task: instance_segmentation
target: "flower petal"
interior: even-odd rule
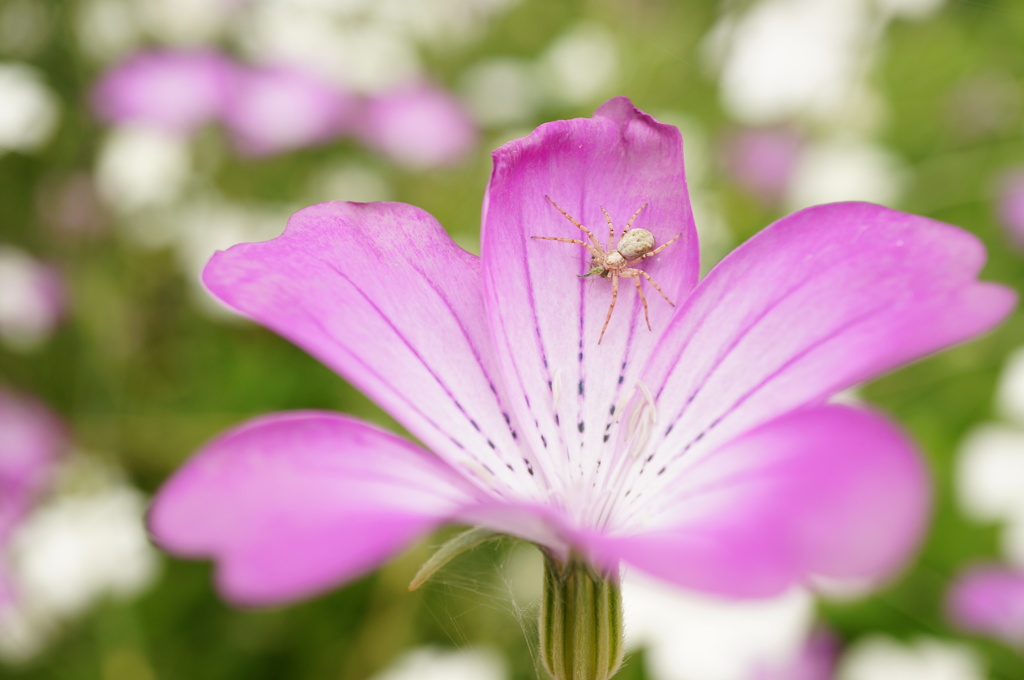
[[[270,604],[309,595],[368,571],[474,500],[464,481],[437,458],[401,439],[356,420],[329,413],[297,412],[260,417],[227,433],[207,445],[160,490],[150,511],[149,526],[156,541],[165,549],[186,556],[213,557],[218,563],[219,586],[225,596],[240,604]]]
[[[922,533],[929,503],[925,469],[912,444],[892,425],[878,415],[844,406],[824,405],[788,414],[725,445],[687,471],[664,504],[636,521],[651,528],[644,532],[603,539],[593,536],[589,542],[599,562],[609,564],[621,559],[644,571],[683,586],[732,596],[753,597],[772,595],[813,575],[845,579],[871,579],[890,574],[907,557]]]
[[[432,216],[417,208],[397,203],[366,204],[335,202],[312,206],[294,214],[282,236],[266,242],[240,245],[214,255],[203,274],[204,283],[219,299],[292,341],[331,367],[376,401],[430,449],[490,487],[534,487],[526,463],[519,453],[510,416],[502,409],[490,362],[479,276],[479,260],[456,245]]]
[[[526,138],[510,142],[494,153],[494,169],[485,199],[482,241],[487,303],[499,359],[521,424],[529,429],[527,440],[533,451],[545,451],[550,486],[558,480],[578,479],[598,466],[612,422],[611,408],[622,399],[623,380],[630,385],[675,310],[644,281],[653,332],[647,329],[633,279],[622,279],[613,317],[601,343],[597,344],[612,300],[610,280],[599,277],[577,278],[589,270],[591,255],[580,245],[530,239],[534,236],[588,239],[544,197],[548,196],[581,223],[590,226],[596,238],[606,247],[609,231],[602,209],[607,209],[619,235],[632,214],[647,203],[632,225],[651,231],[658,245],[681,235],[665,252],[637,265],[651,275],[675,304],[685,298],[695,284],[699,268],[696,236],[683,169],[681,139],[677,128],[661,124],[637,109],[624,97],[606,102],[592,118],[546,123]]]
[[[1024,571],[1012,567],[996,564],[974,566],[958,576],[947,596],[947,609],[950,618],[962,629],[992,636],[1003,641],[1009,645],[1018,646],[1024,641]]]
[[[719,444],[781,414],[810,403],[820,403],[838,391],[871,378],[898,365],[986,331],[1008,315],[1016,296],[1004,287],[975,281],[985,256],[982,244],[968,232],[939,222],[862,202],[815,206],[778,221],[735,251],[707,276],[675,319],[642,376],[654,394],[660,419],[648,447],[654,458],[647,464],[647,478],[663,473],[661,485],[670,486],[680,471]],[[639,472],[633,484],[654,493],[649,478],[641,484]]]

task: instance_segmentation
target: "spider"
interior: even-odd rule
[[[589,271],[580,277],[595,275],[612,279],[612,299],[597,344],[602,340],[615,307],[618,293],[618,282],[620,277],[634,278],[638,294],[641,300],[648,329],[651,330],[647,302],[641,286],[641,276],[651,284],[671,306],[675,305],[646,271],[631,266],[662,251],[681,237],[681,233],[657,248],[652,233],[643,229],[631,229],[632,222],[648,204],[644,204],[630,217],[614,250],[611,248],[615,238],[615,229],[608,211],[602,207],[610,232],[607,247],[602,246],[590,230],[570,215],[546,194],[546,199],[567,219],[586,234],[590,243],[581,240],[557,237],[530,236],[534,239],[549,240],[577,244],[587,249],[592,255]]]

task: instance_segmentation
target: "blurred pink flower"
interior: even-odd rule
[[[833,635],[827,631],[819,630],[810,635],[796,656],[787,663],[780,665],[766,666],[755,669],[749,680],[833,680],[839,652],[839,644]]]
[[[47,409],[35,400],[0,388],[0,607],[13,595],[3,569],[3,552],[14,529],[37,500],[49,481],[55,463],[65,444],[65,433],[62,423]]]
[[[235,65],[227,56],[211,51],[160,50],[135,53],[106,72],[95,86],[92,93],[92,106],[97,116],[110,123],[136,123],[155,127],[171,133],[186,135],[219,118],[232,93],[235,81]]]
[[[272,66],[242,69],[239,73],[234,93],[225,109],[224,121],[236,148],[243,153],[251,155],[269,155],[327,142],[348,131],[354,111],[354,99],[349,93],[306,70],[289,66]]]
[[[1000,565],[986,565],[971,568],[959,576],[950,591],[947,608],[951,619],[964,630],[991,636],[1015,647],[1024,647],[1024,570]]]
[[[813,207],[782,219],[744,243],[700,282],[697,241],[684,174],[680,133],[616,98],[603,105],[592,118],[552,122],[497,150],[483,208],[482,258],[461,250],[429,213],[398,203],[323,203],[296,213],[282,236],[215,254],[202,278],[221,301],[297,343],[377,401],[426,448],[349,417],[325,412],[292,412],[259,417],[210,442],[160,490],[150,514],[150,529],[159,544],[178,555],[216,559],[220,590],[235,603],[266,604],[307,596],[363,574],[445,522],[480,525],[534,542],[557,560],[578,554],[614,579],[622,562],[678,585],[738,597],[774,595],[812,575],[861,579],[887,576],[905,560],[922,532],[929,496],[924,466],[908,439],[884,417],[866,408],[828,404],[830,396],[913,359],[982,333],[1005,317],[1016,302],[1011,290],[975,280],[986,255],[977,238],[955,227],[871,204],[843,203]],[[619,228],[643,204],[633,227],[649,230],[659,244],[681,235],[671,248],[642,265],[677,304],[651,296],[649,331],[636,294],[620,294],[612,323],[598,344],[611,293],[608,279],[585,277],[591,258],[581,247],[531,239],[535,234],[579,239],[581,232],[554,209],[545,196],[603,234],[606,208]]]
[[[1024,167],[1004,172],[999,179],[997,189],[998,193],[997,202],[998,216],[1012,244],[1019,249],[1024,249]]]
[[[722,161],[725,170],[738,185],[764,203],[771,205],[780,202],[784,197],[795,171],[804,142],[802,136],[794,129],[777,127],[773,128],[749,128],[736,131],[726,138],[722,147]]]
[[[0,340],[17,348],[31,348],[49,338],[65,315],[67,305],[65,283],[60,273],[53,267],[16,248],[0,245]]]
[[[414,83],[373,97],[366,103],[358,130],[359,135],[367,145],[389,156],[394,162],[412,169],[423,169],[454,164],[462,160],[475,147],[478,137],[477,126],[461,103],[449,93],[428,83]]]

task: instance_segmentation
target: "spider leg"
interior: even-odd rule
[[[601,205],[601,209],[605,216],[609,229],[609,239],[607,249],[608,253],[614,249],[615,235],[615,229],[610,215],[606,209]]]
[[[600,248],[601,246],[592,232],[577,220],[571,216],[548,196],[544,195],[546,199],[565,217],[577,227],[583,231],[594,245]]]
[[[634,277],[638,294],[642,303],[646,323],[649,330],[652,330],[651,324],[649,318],[648,304],[642,290],[640,276]]]
[[[599,259],[603,257],[604,253],[593,246],[581,240],[556,237],[532,236],[530,238],[541,240],[551,240],[561,242],[576,244],[584,247],[595,257]]]
[[[641,269],[627,269],[621,271],[632,271],[639,272],[639,275],[644,277],[661,295],[670,305],[674,307],[674,303],[647,272]],[[639,284],[639,278],[638,280],[638,286]],[[646,304],[645,309],[646,311]]]
[[[636,210],[630,218],[627,223],[624,229],[624,232],[629,230],[633,222],[640,212],[646,208],[649,204],[645,202],[641,207]]]
[[[619,273],[615,271],[611,271],[612,289],[612,298],[601,333],[599,337],[598,344],[600,344],[607,328],[616,304],[618,292],[618,287]]]
[[[680,238],[683,234],[678,234],[678,235],[660,246],[635,259],[640,260],[645,259],[651,257],[660,252],[666,248]]]

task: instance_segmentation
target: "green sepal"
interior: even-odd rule
[[[540,618],[540,634],[541,656],[545,668],[554,680],[609,680],[621,667],[623,656],[623,626],[621,588],[616,577],[600,574],[583,561],[571,557],[567,563],[562,563],[549,556],[545,557],[544,592]]]
[[[409,585],[409,591],[416,590],[453,559],[464,552],[471,550],[488,541],[505,535],[482,527],[477,527],[463,532],[455,536],[442,545],[421,567]]]

